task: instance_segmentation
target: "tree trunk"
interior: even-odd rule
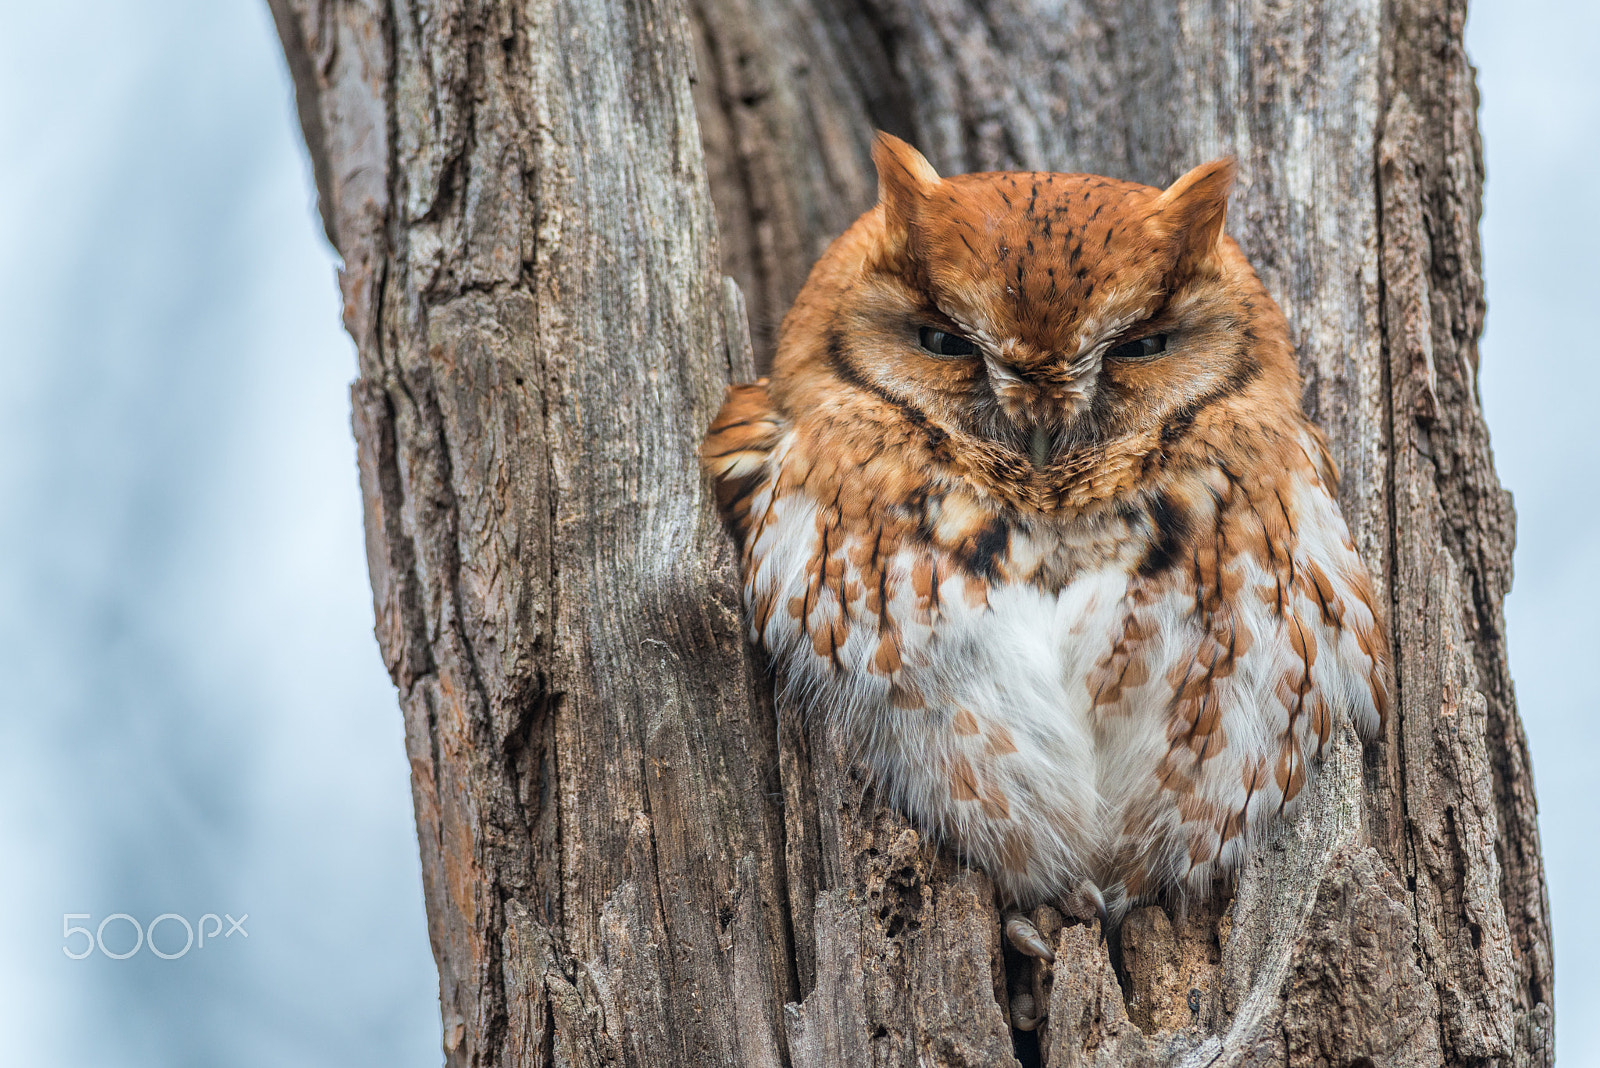
[[[379,642],[404,712],[449,1065],[882,1065],[1111,1064],[1552,1064],[1550,935],[1528,755],[1506,668],[1501,602],[1510,580],[1512,506],[1495,480],[1475,386],[1482,294],[1477,228],[1482,168],[1460,2],[1041,0],[651,0],[270,0],[285,46],[361,368],[352,396]],[[1111,945],[1043,910],[1037,918],[1059,946],[1054,974],[1034,974],[1003,952],[990,881],[939,852],[862,790],[820,735],[773,705],[765,671],[743,643],[736,565],[699,478],[693,451],[727,380],[751,376],[745,293],[760,355],[820,249],[875,198],[869,147],[874,126],[907,137],[945,174],[982,169],[1088,170],[1163,186],[1192,163],[1232,150],[1242,166],[1229,226],[1290,318],[1306,377],[1306,407],[1327,430],[1344,473],[1342,503],[1362,552],[1390,599],[1399,698],[1381,743],[1337,745],[1299,821],[1268,839],[1213,901],[1135,910]],[[1038,1032],[1011,1031],[1010,998],[1026,991],[1050,1010]]]

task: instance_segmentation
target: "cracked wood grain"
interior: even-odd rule
[[[1553,1062],[1550,936],[1529,759],[1506,667],[1501,603],[1509,584],[1513,512],[1494,475],[1475,382],[1483,297],[1477,231],[1482,170],[1462,0],[1243,0],[692,0],[269,0],[283,42],[361,373],[351,392],[379,646],[401,699],[449,1065],[996,1065],[1472,1065],[1545,1066]],[[868,148],[874,127],[911,139],[944,172],[1011,168],[1093,171],[1162,185],[1195,162],[1232,151],[1242,168],[1228,224],[1289,316],[1306,378],[1306,406],[1331,435],[1353,533],[1390,599],[1399,698],[1381,744],[1339,738],[1300,820],[1267,839],[1211,901],[1140,908],[1107,944],[1083,918],[1039,914],[1058,964],[1039,970],[1002,951],[992,889],[864,792],[818,731],[773,704],[764,669],[743,644],[734,561],[700,486],[692,451],[726,380],[748,379],[816,256],[876,195]],[[1050,1010],[1036,1032],[1011,1031],[1014,996]]]
[[[321,188],[323,214],[342,256],[346,323],[359,346],[360,376],[352,392],[379,640],[405,715],[432,944],[440,970],[447,1064],[535,1063],[783,1065],[781,1004],[794,999],[774,726],[750,698],[758,683],[742,639],[734,563],[703,492],[692,454],[730,371],[715,236],[690,92],[689,25],[676,5],[639,2],[599,19],[583,3],[362,3],[349,0],[274,0]]]

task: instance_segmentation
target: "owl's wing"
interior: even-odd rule
[[[1128,785],[1118,854],[1131,897],[1174,881],[1201,890],[1217,872],[1236,865],[1252,833],[1290,811],[1319,765],[1339,722],[1349,721],[1364,740],[1380,731],[1388,700],[1388,653],[1379,608],[1332,493],[1332,473],[1310,436],[1286,476],[1256,481],[1220,467],[1205,492],[1189,503],[1190,540],[1182,556],[1158,574],[1138,576],[1130,586],[1121,633],[1088,680],[1102,723],[1127,715],[1161,727],[1164,736],[1145,740],[1159,792]]]
[[[701,462],[712,481],[719,511],[744,554],[763,515],[759,505],[772,480],[771,458],[783,435],[785,424],[773,407],[767,389],[768,380],[763,378],[753,383],[733,385],[727,389],[722,407],[711,425],[700,451]]]

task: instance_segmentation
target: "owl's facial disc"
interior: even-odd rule
[[[825,410],[933,442],[931,459],[998,489],[1009,480],[1028,484],[1017,499],[1062,500],[1065,486],[1117,455],[1124,471],[1143,470],[1142,457],[1166,448],[1205,406],[1237,393],[1260,372],[1263,351],[1292,375],[1292,350],[1263,347],[1255,327],[1262,305],[1249,297],[1260,288],[1247,264],[1221,233],[1232,166],[1226,159],[1197,168],[1165,190],[1089,175],[992,172],[943,178],[911,147],[884,135],[875,150],[880,200],[820,261],[786,321],[773,379],[780,396],[811,393]]]
[[[1094,176],[1054,174],[976,174],[943,179],[917,161],[890,174],[883,209],[891,253],[880,261],[882,271],[900,285],[912,317],[926,323],[936,347],[919,346],[920,359],[907,362],[907,384],[916,395],[943,394],[959,427],[1008,449],[1038,470],[1066,460],[1071,452],[1097,449],[1113,438],[1143,433],[1166,412],[1180,408],[1232,370],[1238,323],[1217,251],[1232,166],[1227,160],[1197,168],[1166,191]]]
[[[997,341],[985,328],[961,325],[951,329],[921,326],[916,333],[922,351],[946,366],[928,369],[954,386],[956,415],[971,433],[1006,445],[1027,457],[1036,469],[1046,467],[1054,455],[1062,430],[1073,423],[1089,405],[1094,387],[1091,360],[1066,361],[1014,337]],[[952,323],[964,322],[954,316],[939,313]],[[923,381],[918,392],[925,392],[929,382]]]
[[[917,395],[941,394],[947,403],[941,406],[968,433],[1009,449],[1036,469],[1047,468],[1066,448],[1090,445],[1100,433],[1095,407],[1103,381],[1103,365],[1111,349],[1119,359],[1156,359],[1166,350],[1166,336],[1157,332],[1128,334],[1130,325],[1146,321],[1160,294],[1123,286],[1106,291],[1088,314],[1063,321],[1047,314],[1031,324],[1002,291],[998,300],[983,278],[940,279],[937,290],[932,279],[893,279],[913,319],[921,317],[941,324],[917,328],[918,357],[900,365],[907,384]]]
[[[1020,448],[1025,438],[1027,454],[1036,468],[1044,468],[1055,451],[1056,429],[1066,420],[1063,414],[1083,401],[1082,391],[1069,381],[1064,390],[1048,380],[1054,377],[1049,368],[1039,369],[1013,365],[992,355],[990,350],[1015,351],[1015,343],[983,346],[972,338],[953,331],[924,326],[918,332],[919,343],[926,352],[942,358],[964,358],[982,362],[993,398],[1011,424],[1012,436]]]

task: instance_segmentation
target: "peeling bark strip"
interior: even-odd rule
[[[401,695],[449,1065],[998,1065],[1016,1054],[1043,1065],[1547,1065],[1552,1062],[1550,937],[1528,756],[1505,664],[1501,602],[1509,582],[1512,512],[1494,477],[1475,387],[1482,299],[1477,226],[1482,170],[1460,0],[1213,4],[1155,0],[977,5],[968,0],[627,0],[270,0],[287,56],[361,368],[351,395],[380,648]],[[869,137],[876,126],[911,139],[943,173],[1010,168],[1095,171],[1162,185],[1195,161],[1234,151],[1241,174],[1229,225],[1291,319],[1314,412],[1344,468],[1342,505],[1392,605],[1398,697],[1386,741],[1365,751],[1337,736],[1303,818],[1261,848],[1217,901],[1137,910],[1107,947],[1091,924],[1045,910],[1035,919],[1058,953],[1051,973],[1004,955],[989,880],[936,850],[862,791],[820,738],[781,714],[743,644],[732,555],[699,485],[692,453],[728,377],[748,378],[751,332],[760,351],[820,249],[874,199]],[[1011,1030],[1048,1007],[1037,1031]]]

